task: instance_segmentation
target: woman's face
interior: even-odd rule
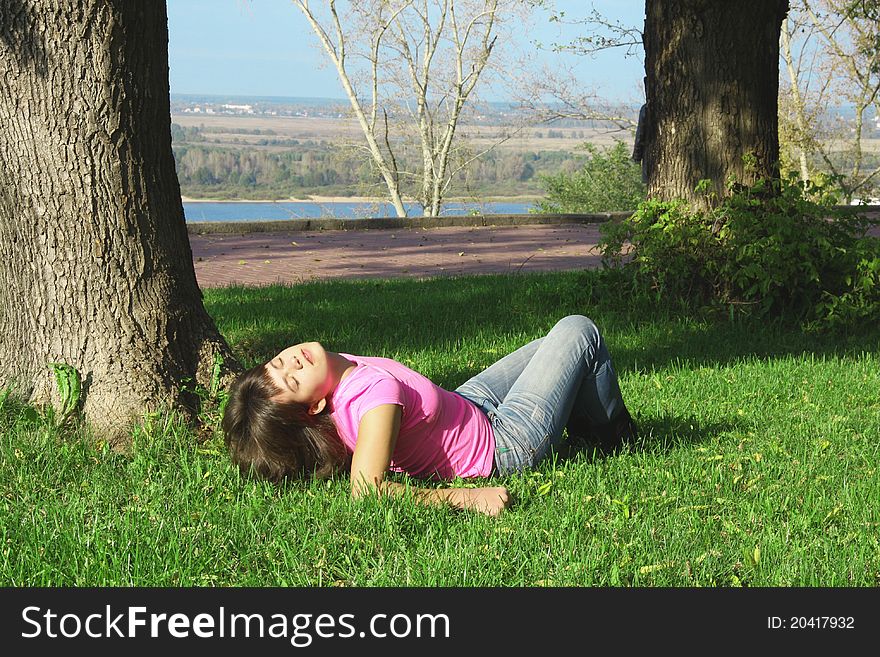
[[[311,406],[328,397],[334,387],[326,352],[319,342],[311,342],[294,345],[280,352],[266,364],[266,369],[279,391],[273,399],[283,402],[297,402]]]

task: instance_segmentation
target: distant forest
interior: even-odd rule
[[[344,100],[304,98],[266,98],[172,95],[172,117],[188,125],[172,122],[172,143],[182,195],[193,198],[276,200],[314,196],[385,196],[387,189],[367,156],[355,148],[339,146],[335,125],[346,113]],[[457,176],[446,198],[483,199],[514,197],[546,198],[548,191],[542,178],[579,172],[589,158],[588,151],[577,147],[595,138],[599,147],[609,147],[615,138],[631,140],[632,134],[610,133],[610,123],[564,119],[528,129],[527,139],[512,140],[479,157]],[[509,129],[515,108],[503,103],[490,103],[468,120],[468,128],[482,138],[480,149]],[[808,165],[817,172],[849,172],[853,167],[855,150],[843,140],[832,139],[824,157],[812,152]],[[871,116],[858,151],[864,172],[880,167],[880,118]],[[831,123],[852,121],[852,111],[844,105],[826,119]],[[292,129],[289,123],[273,124],[274,119],[316,121],[321,127],[313,132],[301,124]],[[402,154],[403,170],[416,170],[422,159],[418,153]],[[790,144],[783,144],[784,166],[795,169]],[[638,108],[619,106],[613,112],[622,116],[635,116]],[[877,181],[859,193],[877,195]]]
[[[229,139],[230,128],[224,128],[225,138],[213,144],[212,129],[203,127],[183,127],[175,123],[172,127],[172,142],[181,192],[186,197],[197,198],[273,200],[312,195],[341,196],[384,195],[380,177],[372,170],[369,160],[360,154],[321,140],[298,140],[279,135],[270,129],[237,130],[243,139]],[[544,196],[540,176],[574,172],[582,167],[587,158],[587,152],[554,150],[518,151],[508,148],[498,148],[482,156],[458,176],[447,197],[502,198],[508,196]],[[549,128],[534,135],[583,139],[585,131],[575,128]]]

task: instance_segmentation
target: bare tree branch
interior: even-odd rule
[[[411,184],[419,191],[415,194],[427,215],[438,215],[451,178],[449,162],[455,147],[456,131],[464,109],[481,79],[486,77],[487,66],[496,44],[498,21],[520,0],[350,0],[325,0],[325,17],[320,19],[307,0],[292,0],[309,21],[324,50],[336,69],[354,115],[360,125],[374,165],[383,178],[396,211],[401,217],[406,213],[401,199]],[[413,148],[420,152],[421,166],[417,172],[402,171],[401,166]],[[358,79],[362,84],[366,99],[358,93]],[[359,65],[349,67],[350,57]]]
[[[783,115],[784,104],[780,103],[780,136],[783,148],[787,142],[799,151],[800,177],[805,180],[813,175],[812,168],[816,161],[821,162],[825,171],[833,176],[848,201],[857,193],[873,194],[876,187],[876,171],[865,173],[865,168],[874,169],[862,148],[867,122],[866,111],[873,105],[879,112],[880,80],[880,43],[877,38],[880,16],[861,8],[863,4],[849,0],[797,0],[792,2],[789,22],[781,33],[781,54],[786,64],[789,80],[787,96],[793,119]],[[845,104],[852,108],[852,120],[844,123],[840,117]],[[829,123],[827,117],[837,113],[837,124]],[[795,50],[799,52],[797,60],[793,57]]]

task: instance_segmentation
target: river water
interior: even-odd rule
[[[186,222],[195,222],[252,221],[315,218],[353,218],[392,217],[396,215],[391,203],[371,202],[239,202],[183,202]],[[493,214],[525,214],[534,207],[532,203],[511,202],[462,203],[452,202],[443,206],[442,215],[464,215],[472,213]],[[404,204],[410,216],[421,216],[420,207],[415,204]]]

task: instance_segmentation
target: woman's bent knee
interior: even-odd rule
[[[581,315],[569,315],[558,321],[553,330],[560,330],[584,336],[592,340],[598,340],[599,336],[599,330],[596,324],[588,317]]]

